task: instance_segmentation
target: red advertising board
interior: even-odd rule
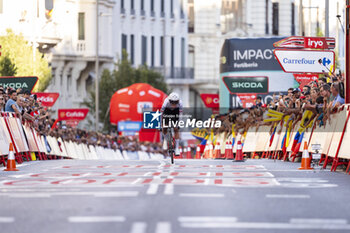
[[[326,39],[327,38],[321,37],[304,37],[304,46],[305,48],[318,49],[328,49],[328,45]]]
[[[89,109],[85,108],[82,108],[78,109],[59,109],[58,112],[58,120],[61,121],[72,121],[70,120],[80,121],[85,119],[89,111]]]
[[[253,93],[249,93],[245,94],[237,93],[237,95],[240,99],[242,103],[242,107],[245,108],[249,108],[255,105],[256,97],[257,99],[257,94]]]
[[[274,43],[273,46],[276,48],[281,48],[302,49],[307,48],[312,49],[334,49],[335,47],[335,38],[331,37],[308,37],[296,36],[292,36],[283,39]]]
[[[201,97],[203,102],[204,103],[206,107],[210,108],[214,108],[215,109],[219,108],[219,95],[217,94],[211,94],[203,93],[205,94],[200,94]]]
[[[37,96],[37,100],[41,102],[43,107],[52,107],[55,103],[57,100],[59,96],[59,93],[32,93],[35,94]]]
[[[316,74],[293,74],[294,77],[296,81],[300,84],[299,88],[301,89],[306,85],[312,81],[314,81],[318,80],[318,75]]]

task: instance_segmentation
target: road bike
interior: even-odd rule
[[[174,164],[175,148],[175,144],[174,129],[172,128],[168,128],[167,133],[165,136],[167,141],[168,151],[167,149],[168,155],[168,157],[169,155],[171,159],[171,163]]]

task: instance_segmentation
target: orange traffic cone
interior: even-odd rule
[[[218,141],[215,146],[214,153],[214,159],[219,159],[221,156],[220,144]]]
[[[206,143],[204,151],[204,157],[203,155],[204,159],[208,159],[209,157],[209,147]]]
[[[196,153],[195,158],[196,159],[201,159],[200,149],[200,145],[197,145]]]
[[[187,148],[187,156],[186,154],[187,158],[188,159],[192,159],[191,149],[189,145]]]
[[[16,169],[16,165],[13,146],[12,142],[10,142],[9,151],[7,162],[7,168],[3,170],[6,171],[18,171],[20,170]]]
[[[242,145],[240,139],[237,144],[236,155],[234,162],[244,162],[242,149]]]
[[[303,150],[301,166],[301,167],[297,169],[302,170],[311,170],[314,169],[310,167],[311,163],[311,159],[309,155],[307,143],[305,140],[304,145],[304,150]]]
[[[183,150],[181,146],[179,150],[180,152],[180,159],[183,159],[183,153],[185,149],[185,147]]]
[[[228,154],[226,158],[227,159],[233,160],[233,148],[231,140],[229,143],[228,141]]]
[[[212,159],[213,157],[213,146],[212,142],[211,142],[208,149],[209,149],[208,156],[209,159]]]

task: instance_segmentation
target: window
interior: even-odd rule
[[[295,3],[292,3],[291,6],[291,35],[295,35]]]
[[[85,13],[81,12],[79,13],[78,14],[78,39],[81,40],[85,40]]]
[[[154,13],[154,0],[150,0],[151,2],[150,9],[151,13]]]
[[[269,25],[268,18],[268,14],[269,0],[265,0],[265,34],[268,34],[269,32]]]
[[[272,31],[273,35],[278,35],[279,33],[279,3],[273,3],[272,25]]]
[[[174,18],[174,13],[173,4],[173,0],[170,1],[171,7],[170,5],[171,14],[171,18]]]
[[[134,0],[130,0],[130,12],[133,16],[135,13],[134,4]]]
[[[164,17],[165,15],[165,10],[164,12],[165,7],[165,3],[164,0],[161,0],[161,17]]]
[[[145,14],[144,4],[144,0],[141,0],[141,15],[144,16]]]
[[[125,12],[124,0],[121,0],[120,3],[120,13],[122,14],[126,13]]]
[[[152,36],[151,39],[151,67],[154,67],[154,36]]]
[[[160,65],[163,66],[164,64],[164,37],[162,37],[164,36],[160,37]]]
[[[185,66],[185,38],[181,38],[181,67],[184,68]]]
[[[195,21],[194,12],[194,7],[193,0],[192,1],[188,1],[188,31],[189,33],[193,33],[194,31],[194,25]]]
[[[132,66],[134,63],[134,35],[131,35],[130,38],[130,59]]]
[[[174,55],[175,49],[174,46],[175,48],[174,41],[174,37],[171,37],[171,66],[173,69],[174,65]]]
[[[146,36],[142,36],[141,44],[142,50],[142,59],[141,57],[142,64],[146,64],[147,62],[147,38]]]
[[[184,19],[185,18],[184,9],[184,5],[183,0],[180,0],[180,15],[181,19]]]
[[[124,49],[126,53],[127,49],[127,35],[123,34],[122,35],[122,40],[121,38],[122,46],[122,59],[125,59],[124,53]]]

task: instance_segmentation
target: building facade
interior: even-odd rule
[[[191,105],[195,105],[202,102],[198,96],[199,93],[218,93],[219,65],[220,54],[222,45],[225,39],[236,37],[260,37],[283,36],[298,35],[298,7],[294,0],[208,0],[204,1],[200,0],[188,0],[189,30],[189,66],[194,68],[194,77],[193,94],[191,100]]]
[[[51,65],[53,77],[47,91],[60,92],[60,96],[53,109],[64,108],[74,108],[81,107],[83,102],[89,96],[89,90],[93,90],[96,77],[95,70],[97,30],[96,17],[96,0],[20,0],[16,1],[0,0],[0,33],[4,35],[8,27],[18,34],[22,33],[27,40],[47,56]],[[100,75],[104,69],[114,69],[114,63],[121,58],[123,48],[127,51],[134,67],[144,64],[164,74],[165,78],[171,89],[179,92],[184,100],[185,106],[189,103],[189,83],[193,76],[193,70],[187,68],[188,43],[187,30],[187,17],[186,12],[187,0],[98,0],[99,4],[99,28],[98,33],[99,67]]]

